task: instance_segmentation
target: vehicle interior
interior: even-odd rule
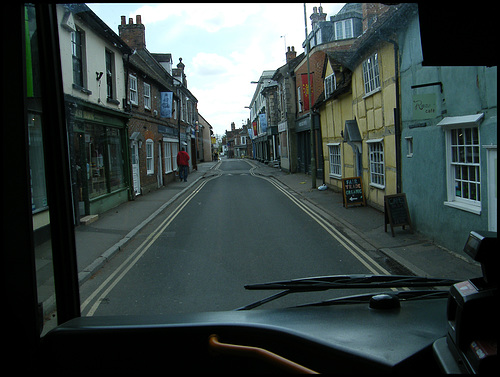
[[[42,336],[43,320],[38,303],[34,259],[29,160],[26,151],[28,144],[26,98],[25,9],[22,3],[10,3],[5,14],[10,22],[4,22],[3,97],[3,243],[2,252],[4,304],[4,339],[6,347],[4,370],[21,372],[108,373],[409,373],[470,373],[491,372],[497,369],[496,342],[498,334],[498,291],[498,256],[496,235],[476,233],[472,228],[464,252],[483,265],[483,275],[467,281],[379,280],[371,276],[280,282],[246,289],[280,290],[282,295],[310,289],[330,289],[330,284],[356,284],[380,289],[381,295],[368,295],[309,306],[269,310],[264,308],[223,312],[203,312],[184,315],[118,316],[81,317],[67,147],[64,106],[55,5],[37,2],[34,6],[36,10],[41,73],[39,77],[44,119],[44,150],[46,165],[46,180],[50,213],[58,326]],[[483,25],[493,21],[491,13],[478,8],[459,10],[427,2],[419,4],[424,61],[430,65],[455,65],[459,59],[461,64],[495,66],[494,36],[484,31]],[[398,295],[384,293],[390,288],[412,286],[416,289]],[[425,299],[417,293],[430,286],[444,287]],[[480,37],[472,41],[462,36],[462,29],[478,31]],[[449,17],[443,25],[441,16],[446,11]],[[468,16],[467,29],[463,27],[464,13]],[[485,356],[479,350],[491,350]]]

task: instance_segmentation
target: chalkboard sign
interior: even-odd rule
[[[410,217],[406,198],[406,194],[402,193],[401,194],[389,195],[384,196],[385,224],[385,232],[387,232],[387,224],[389,223],[391,227],[392,236],[394,237],[394,227],[402,226],[404,230],[406,225],[410,226],[410,231],[413,232]]]
[[[362,182],[361,177],[353,177],[347,178],[342,179],[343,201],[345,207],[348,208],[349,205],[353,205],[360,204],[365,205],[365,198],[363,190]]]

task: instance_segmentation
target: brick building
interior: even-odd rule
[[[126,80],[129,110],[132,116],[128,124],[130,147],[132,179],[135,195],[144,194],[174,180],[177,169],[176,156],[180,147],[185,147],[191,157],[195,156],[196,146],[192,137],[197,120],[197,100],[186,88],[187,83],[184,73],[184,65],[181,58],[177,68],[172,68],[172,61],[171,54],[152,54],[146,49],[145,34],[145,28],[142,23],[141,16],[137,14],[135,24],[131,17],[128,23],[122,15],[119,31],[120,36],[135,52],[125,59],[128,69]],[[191,158],[192,164],[196,167],[196,158]]]

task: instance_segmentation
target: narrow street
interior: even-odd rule
[[[214,170],[214,175],[196,185],[152,221],[92,278],[81,287],[82,315],[155,314],[232,310],[276,293],[276,291],[249,291],[244,289],[245,284],[336,274],[383,274],[396,273],[386,269],[355,243],[347,238],[276,180],[256,175],[252,164],[244,160],[223,160]],[[357,291],[328,291],[290,295],[262,307],[278,308],[363,292]]]

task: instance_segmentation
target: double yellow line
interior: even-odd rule
[[[219,176],[215,176],[202,182],[193,192],[189,194],[173,212],[163,220],[161,224],[152,232],[148,236],[134,252],[123,262],[120,265],[82,304],[80,308],[81,312],[101,293],[100,295],[88,312],[85,316],[93,316],[102,301],[118,283],[146,252],[165,230],[190,201],[197,195],[207,182]]]
[[[321,217],[309,207],[285,190],[283,186],[277,183],[274,179],[267,177],[258,175],[253,172],[255,168],[251,169],[251,174],[254,176],[268,181],[292,201],[296,205],[307,214],[323,228],[347,250],[371,272],[374,274],[381,274],[388,275],[391,273],[379,264],[357,245],[339,231],[329,222],[325,219]]]

